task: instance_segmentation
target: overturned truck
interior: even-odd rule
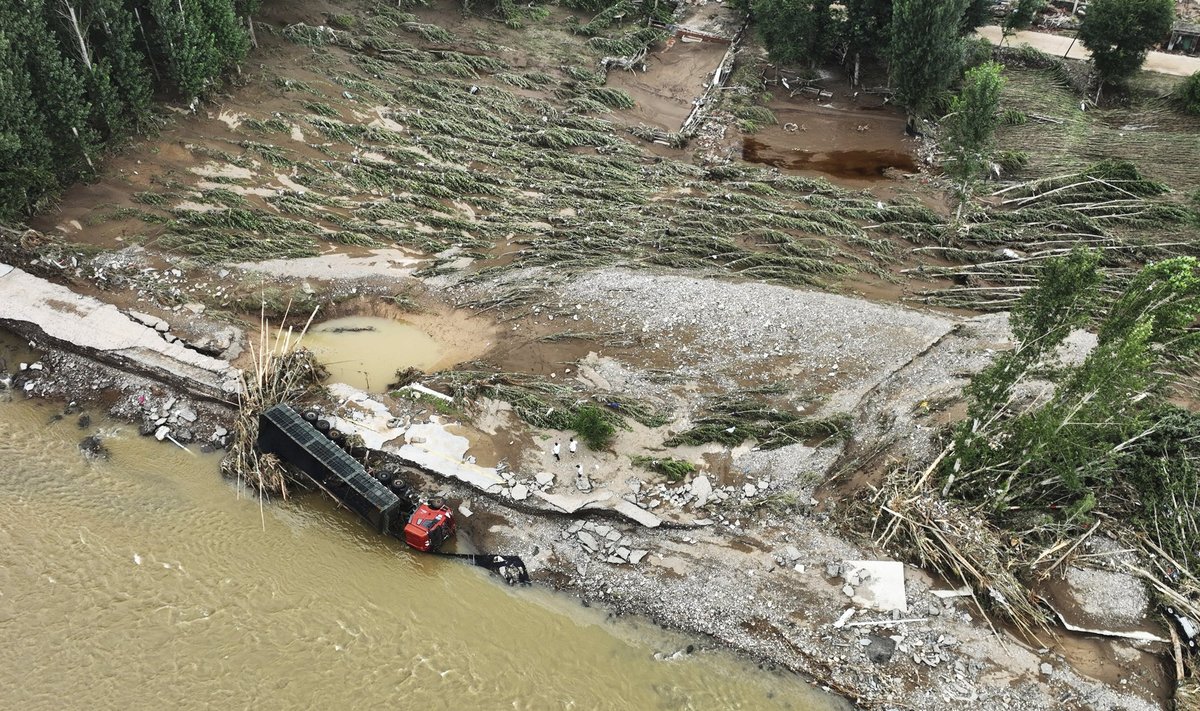
[[[493,554],[458,554],[441,552],[440,547],[454,536],[456,525],[454,513],[444,500],[437,497],[425,498],[387,470],[371,472],[343,448],[344,440],[312,411],[301,413],[286,404],[279,404],[260,414],[258,445],[261,452],[275,455],[301,476],[361,517],[379,533],[399,538],[415,550],[460,559],[495,572],[510,583],[529,583],[526,566],[519,557]]]

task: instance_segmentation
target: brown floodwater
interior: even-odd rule
[[[747,136],[743,141],[742,158],[748,162],[763,164],[782,169],[819,172],[837,178],[852,180],[884,180],[887,169],[894,169],[911,173],[918,171],[913,155],[902,151],[884,149],[846,150],[774,150],[770,144]]]
[[[99,417],[82,430],[73,415],[55,421],[63,406],[0,393],[0,459],[5,463],[0,488],[0,648],[0,708],[105,710],[236,708],[275,709],[393,708],[548,709],[772,709],[823,710],[842,707],[796,677],[768,673],[723,652],[704,651],[672,661],[657,661],[653,654],[673,652],[697,640],[636,620],[607,621],[603,612],[541,587],[508,588],[480,569],[411,553],[315,497],[261,507],[218,476],[218,458],[136,436],[135,428]],[[108,460],[85,461],[77,447],[81,437],[101,433],[112,454]],[[8,341],[0,354],[11,365],[27,358]]]

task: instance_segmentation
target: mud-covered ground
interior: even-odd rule
[[[192,114],[181,108],[160,133],[110,158],[97,182],[73,188],[32,226],[61,240],[24,254],[18,265],[167,324],[172,337],[247,368],[281,321],[294,328],[352,314],[402,320],[436,343],[438,362],[473,371],[514,374],[568,389],[581,401],[636,404],[657,416],[651,424],[628,417],[608,449],[567,451],[572,432],[534,427],[507,402],[479,396],[445,407],[373,384],[372,391],[398,422],[439,421],[470,442],[464,456],[505,473],[505,486],[483,490],[432,477],[428,484],[466,507],[464,544],[523,555],[536,581],[623,613],[641,614],[814,680],[866,708],[1150,709],[1170,694],[1161,645],[1090,634],[1024,640],[988,620],[975,597],[934,595],[957,587],[906,564],[902,611],[874,611],[846,561],[895,559],[871,534],[868,500],[884,466],[925,467],[941,449],[943,429],[961,416],[960,389],[1008,340],[1006,317],[925,308],[919,292],[945,285],[922,272],[941,263],[936,250],[914,249],[916,237],[948,213],[899,114],[878,95],[857,94],[834,72],[822,84],[832,95],[794,95],[776,79],[766,85],[777,121],[744,135],[718,104],[706,126],[722,125],[704,150],[671,148],[636,138],[629,129],[678,130],[725,54],[725,45],[664,40],[651,44],[643,69],[582,78],[609,52],[568,29],[572,16],[560,9],[517,30],[442,3],[408,16],[354,3],[266,4],[258,35],[261,45],[239,83]],[[151,435],[167,426],[213,446],[225,442],[228,411],[61,352],[18,379],[22,391],[70,399],[96,394]],[[666,445],[720,403],[743,396],[797,421],[844,423],[768,450],[755,440]],[[1086,628],[1165,631],[1123,579],[1098,578],[1091,570],[1072,574],[1080,587],[1103,586],[1120,605],[1113,614],[1054,582],[1056,610],[1084,610]],[[579,496],[574,465],[581,464],[592,490],[646,510],[663,523],[651,529],[608,510],[572,516],[553,512],[539,495]],[[721,5],[687,7],[680,24],[732,37],[740,21]],[[696,471],[674,482],[644,463],[669,458],[690,462]],[[445,389],[452,378],[430,373],[424,382]],[[598,90],[623,89],[632,107]],[[602,31],[611,39],[635,29],[619,26]],[[346,400],[326,397],[322,405],[336,412]],[[730,156],[729,166],[712,168],[713,156]]]

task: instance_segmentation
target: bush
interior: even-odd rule
[[[593,405],[589,405],[579,409],[575,414],[572,424],[572,428],[591,449],[598,450],[606,448],[611,442],[615,433],[615,427],[608,419],[600,408]]]
[[[1200,70],[1185,79],[1172,93],[1172,97],[1180,109],[1185,113],[1193,115],[1200,115]]]
[[[976,67],[992,60],[994,49],[992,43],[985,38],[979,37],[974,38],[967,38],[963,40],[963,65],[964,69],[970,69]]]

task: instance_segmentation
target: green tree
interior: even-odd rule
[[[45,124],[34,97],[31,78],[23,60],[23,53],[11,36],[11,29],[18,26],[11,9],[0,8],[0,222],[14,221],[25,215],[32,203],[42,194],[52,189],[56,182],[53,167],[52,145],[46,134]]]
[[[989,19],[990,10],[993,4],[990,0],[968,0],[960,21],[960,33],[963,35],[968,35],[972,33],[979,27],[987,23]]]
[[[1028,29],[1032,24],[1035,17],[1045,5],[1045,0],[1017,0],[1010,13],[1005,17],[1002,28],[1004,37],[1008,37],[1018,31]]]
[[[945,140],[951,155],[950,171],[960,182],[960,197],[965,201],[968,194],[970,183],[986,169],[992,146],[994,132],[1000,122],[999,110],[1000,96],[1004,83],[1002,76],[1002,66],[994,62],[989,62],[967,71],[960,94],[951,100],[950,112],[943,120]]]
[[[64,55],[54,33],[46,22],[45,4],[40,0],[28,0],[23,4],[27,12],[20,29],[12,36],[22,44],[25,61],[33,87],[37,87],[35,98],[45,123],[46,135],[52,139],[55,172],[61,181],[71,181],[92,168],[91,156],[97,148],[98,138],[90,123],[92,108],[86,94],[85,71],[79,62]]]
[[[831,0],[753,0],[752,7],[759,33],[774,62],[785,64],[806,63],[814,66],[830,53],[838,36],[838,27],[831,10]]]
[[[1178,107],[1187,114],[1200,115],[1200,71],[1189,76],[1178,85],[1172,93],[1172,97]]]
[[[1093,62],[1102,83],[1121,83],[1140,68],[1150,47],[1166,37],[1172,26],[1174,15],[1174,0],[1092,0],[1080,27],[1078,39],[1091,53]]]
[[[99,21],[92,32],[96,38],[97,54],[107,66],[126,115],[126,125],[133,128],[140,128],[151,106],[154,89],[146,55],[141,48],[133,15],[120,0],[96,0],[94,4]]]
[[[910,116],[925,116],[931,112],[937,99],[959,75],[962,56],[959,23],[965,9],[967,0],[895,0],[891,27],[890,52],[890,67],[897,100],[908,109]]]
[[[995,361],[967,391],[972,400],[970,418],[956,430],[954,462],[947,467],[947,487],[972,500],[989,502],[995,515],[1011,523],[1042,525],[1050,514],[1069,523],[1096,505],[1129,510],[1128,492],[1115,487],[1132,446],[1155,431],[1169,412],[1164,397],[1173,372],[1200,352],[1200,335],[1191,331],[1200,310],[1200,261],[1190,257],[1174,258],[1148,266],[1135,277],[1101,321],[1097,344],[1081,364],[1047,371],[1046,360],[1071,327],[1079,325],[1093,301],[1097,280],[1094,260],[1090,264],[1076,253],[1066,260],[1050,260],[1040,276],[1036,295],[1023,301],[1014,314],[1014,333],[1020,342],[1013,356]],[[1021,409],[1012,404],[1014,385],[1034,369],[1058,382],[1049,399]],[[1083,277],[1077,284],[1059,282],[1063,278]]]
[[[858,85],[862,58],[883,59],[888,56],[887,49],[892,18],[892,0],[845,0],[845,23],[843,31],[847,48],[846,59],[853,62],[852,77],[852,84]]]

